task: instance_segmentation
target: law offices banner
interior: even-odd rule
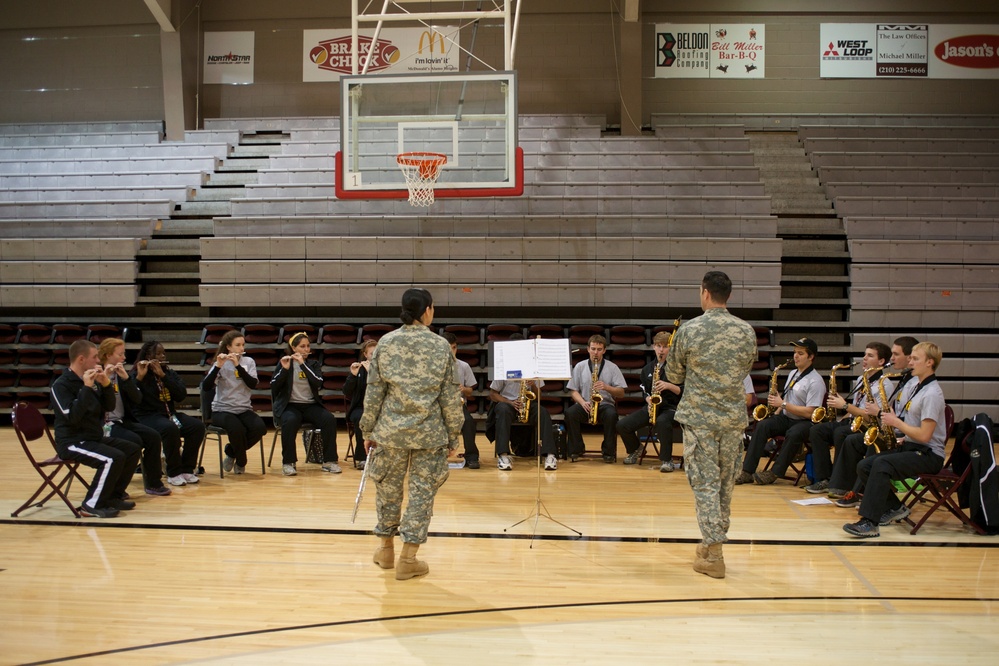
[[[655,41],[656,55],[655,78],[765,78],[765,25],[758,24],[657,24]]]
[[[433,26],[414,28],[383,28],[379,34],[377,45],[372,49],[374,30],[359,32],[359,49],[361,56],[358,72],[363,70],[365,60],[370,57],[369,73],[421,73],[459,71],[460,50],[457,43],[459,26]],[[352,36],[350,30],[303,30],[303,82],[335,82],[344,74],[352,74],[351,47]]]
[[[825,78],[953,78],[958,79],[999,78],[999,27],[982,25],[894,24],[822,24],[820,28],[820,77]]]
[[[254,80],[254,32],[204,32],[204,84],[252,84]]]

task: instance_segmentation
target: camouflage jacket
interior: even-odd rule
[[[744,321],[730,314],[726,308],[711,308],[702,315],[684,323],[678,330],[667,358],[667,377],[670,382],[684,385],[683,395],[675,415],[675,420],[688,426],[712,428],[743,428],[747,420],[743,382],[757,356],[756,336],[751,326]]]
[[[429,449],[445,446],[456,448],[464,420],[455,370],[455,361],[448,343],[422,324],[404,326],[384,336],[379,342],[371,359],[360,429],[370,439],[389,448]]]

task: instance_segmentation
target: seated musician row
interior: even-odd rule
[[[791,478],[795,483],[805,470],[792,468],[806,443],[811,447],[813,482],[804,489],[813,494],[828,494],[838,507],[859,507],[860,521],[843,525],[846,533],[863,538],[880,536],[879,528],[908,518],[909,510],[898,498],[892,483],[927,473],[937,473],[943,465],[949,426],[944,396],[935,374],[943,357],[938,345],[905,336],[896,339],[891,348],[880,342],[868,342],[862,362],[862,370],[849,394],[842,396],[836,392],[835,370],[852,367],[848,363],[834,367],[827,393],[812,364],[819,349],[814,341],[805,337],[794,342],[793,369],[780,392],[777,387],[778,367],[773,374],[767,402],[753,414],[758,421],[735,484],[768,485],[786,477],[789,467],[796,472]],[[781,440],[762,470],[758,467],[770,440]],[[845,417],[836,421],[838,411],[843,410]],[[898,378],[897,386],[890,378]]]

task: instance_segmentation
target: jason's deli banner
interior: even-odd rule
[[[373,44],[374,31],[359,33],[360,60],[357,73],[363,72],[365,61],[370,60],[367,73],[422,73],[458,71],[460,52],[457,42],[459,30],[457,26],[434,26],[417,28],[383,28],[379,34],[377,44]],[[304,30],[303,35],[303,82],[339,81],[341,74],[352,74],[352,36],[350,30]]]
[[[907,77],[964,79],[999,78],[999,26],[984,25],[908,24],[822,24],[820,31],[820,77],[825,78],[892,78]]]
[[[765,25],[758,24],[657,24],[655,39],[655,76],[661,78],[765,78]]]
[[[252,84],[254,80],[254,32],[205,32],[204,37],[204,84]]]

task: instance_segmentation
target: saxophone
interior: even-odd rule
[[[898,444],[895,434],[894,428],[885,424],[880,416],[875,418],[876,424],[872,426],[865,432],[864,439],[865,444],[869,446],[873,446],[877,452],[890,450],[896,448]],[[884,406],[888,404],[888,398],[884,385],[885,380],[889,378],[901,376],[901,373],[886,374],[882,375],[878,383],[879,394],[881,399],[881,405]]]
[[[655,426],[657,415],[657,408],[662,402],[662,397],[659,392],[655,387],[660,378],[660,366],[657,362],[655,366],[652,377],[652,389],[649,400],[649,421],[650,425]]]
[[[811,421],[816,424],[834,420],[835,416],[835,410],[830,408],[828,410],[825,406],[821,406],[813,410]],[[837,394],[836,379],[836,371],[839,369],[846,369],[850,368],[858,362],[854,361],[851,363],[834,365],[830,372],[828,390],[828,396],[832,396]]]
[[[862,373],[862,380],[863,392],[866,404],[871,404],[875,401],[869,382],[869,375],[874,373],[884,368],[874,367],[876,368],[869,368]],[[871,419],[872,418],[865,414],[854,417],[851,427],[852,432],[860,432],[872,424]]]
[[[537,399],[537,394],[528,388],[528,381],[523,379],[520,383],[520,391],[518,401],[521,406],[518,412],[518,421],[523,424],[527,423],[529,419],[530,402]]]
[[[753,417],[755,421],[761,421],[773,415],[776,410],[770,406],[768,401],[767,403],[758,405],[753,409]],[[791,364],[793,359],[789,359],[776,367],[772,374],[768,396],[779,394],[778,383],[777,383],[779,371]]]
[[[599,392],[595,389],[591,388],[591,392],[590,398],[591,408],[589,416],[589,425],[597,425],[598,419],[598,408],[600,403],[603,399]],[[591,379],[591,387],[593,387],[599,380],[599,364],[594,363],[594,368]]]
[[[674,319],[673,329],[668,339],[667,343],[667,347],[671,347],[675,336],[678,329],[680,325],[682,319],[682,315]]]

